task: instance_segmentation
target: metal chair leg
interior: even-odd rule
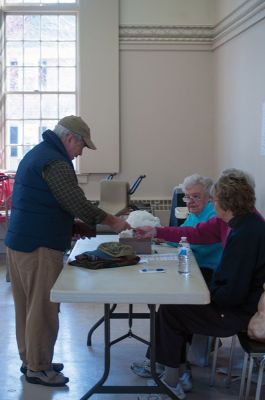
[[[246,376],[247,369],[249,358],[249,357],[248,353],[245,353],[244,358],[242,371],[240,387],[239,398],[239,400],[243,400],[244,396],[244,392]]]
[[[247,381],[246,390],[245,399],[248,399],[251,385],[251,381],[253,369],[253,362],[254,360],[252,356],[250,355],[248,371]]]
[[[212,366],[210,380],[210,386],[214,386],[215,382],[215,378],[216,370],[217,359],[219,344],[219,337],[215,337],[214,340],[214,349],[212,362]]]
[[[230,350],[229,361],[227,377],[226,382],[226,387],[230,386],[231,382],[232,369],[233,361],[233,356],[236,343],[236,336],[235,334],[232,338]]]
[[[265,364],[265,358],[264,355],[260,363],[258,377],[256,391],[255,400],[260,400],[260,396],[262,384],[264,368]]]
[[[10,277],[8,264],[7,263],[6,270],[6,282],[10,282]]]

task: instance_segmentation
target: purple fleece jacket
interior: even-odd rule
[[[199,223],[194,227],[187,226],[183,227],[158,227],[156,237],[168,241],[175,242],[179,242],[181,237],[186,236],[189,242],[193,244],[211,244],[221,242],[223,247],[225,246],[226,240],[231,228],[230,228],[228,224],[218,217],[213,217],[208,220],[204,222]]]
[[[185,236],[191,244],[211,244],[221,242],[224,249],[228,235],[231,229],[229,225],[220,218],[216,216],[211,218],[204,222],[199,223],[194,227],[187,226],[173,227],[159,227],[155,229],[157,230],[156,237],[163,240],[174,242],[179,242],[180,238]],[[263,219],[263,216],[256,209],[253,211]]]

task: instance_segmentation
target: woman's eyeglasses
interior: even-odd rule
[[[192,195],[186,195],[183,197],[183,201],[186,203],[191,202],[189,201],[199,202],[201,200],[201,196],[196,194]]]

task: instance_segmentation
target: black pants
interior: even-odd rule
[[[214,272],[213,269],[207,267],[201,266],[200,265],[200,269],[205,281],[207,285],[209,285],[212,279],[213,273]]]
[[[156,321],[156,361],[169,367],[176,368],[182,363],[186,362],[186,345],[191,339],[193,334],[200,334],[209,336],[226,337],[232,336],[242,330],[247,328],[251,315],[245,313],[238,310],[227,310],[222,315],[215,305],[210,304],[208,305],[161,305],[158,310]]]

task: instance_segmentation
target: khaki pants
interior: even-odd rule
[[[51,366],[55,344],[57,337],[59,326],[59,320],[58,316],[59,308],[59,304],[50,302],[50,291],[63,267],[63,252],[41,247],[29,253],[15,251],[9,248],[7,250],[7,254],[9,262],[10,274],[12,288],[15,306],[16,322],[16,333],[18,348],[21,360],[27,364],[29,369],[36,371],[49,369]]]

